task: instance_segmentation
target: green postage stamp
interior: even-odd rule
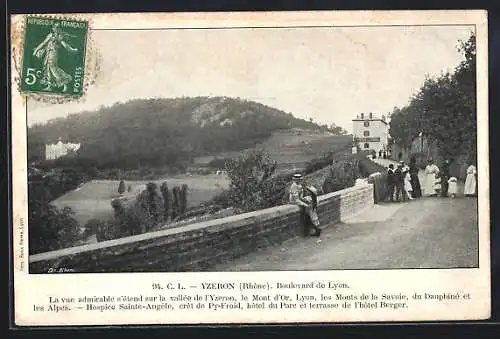
[[[89,25],[87,21],[38,17],[26,17],[25,36],[20,83],[20,92],[66,96],[82,96],[84,89],[84,78],[87,41]]]

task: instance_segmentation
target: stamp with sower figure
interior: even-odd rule
[[[82,96],[84,89],[84,78],[87,42],[89,25],[87,21],[38,17],[28,16],[26,20],[25,36],[20,89],[22,93],[31,93],[68,96]]]

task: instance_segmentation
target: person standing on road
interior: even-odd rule
[[[404,183],[403,162],[401,162],[398,166],[394,173],[395,179],[395,189],[396,193],[395,193],[397,202],[398,201],[400,201],[400,197],[401,197],[403,202],[405,202],[407,198],[407,194],[404,188]]]
[[[394,168],[393,164],[389,164],[389,166],[387,174],[387,187],[386,200],[388,197],[390,201],[393,202],[394,200],[395,181]]]
[[[415,198],[420,198],[422,195],[421,187],[418,175],[419,171],[419,170],[416,164],[416,160],[413,156],[410,160],[409,170],[411,187],[412,187],[412,197]]]
[[[467,169],[467,174],[464,189],[464,195],[467,196],[475,196],[476,194],[477,182],[477,170],[475,165],[471,162],[471,164]]]
[[[412,193],[411,177],[410,173],[410,169],[408,166],[404,166],[403,170],[404,180],[404,190],[409,200],[413,200]]]
[[[450,161],[447,159],[445,159],[443,165],[441,169],[440,178],[441,176],[441,197],[448,197],[448,181],[450,177]]]
[[[457,178],[452,176],[452,177],[449,178],[448,183],[448,194],[452,199],[456,197],[457,193]]]
[[[425,175],[424,188],[423,192],[425,196],[437,196],[435,184],[436,186],[436,178],[438,173],[439,175],[439,169],[434,163],[431,157],[427,162],[427,165],[425,169]]]

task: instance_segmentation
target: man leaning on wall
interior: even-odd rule
[[[294,174],[292,179],[292,183],[289,189],[288,196],[288,203],[297,205],[301,207],[300,217],[301,223],[303,227],[303,232],[304,236],[309,236],[309,225],[310,221],[306,211],[308,205],[303,201],[304,195],[303,176],[299,173]]]

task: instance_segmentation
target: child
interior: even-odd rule
[[[405,166],[404,169],[404,190],[405,190],[409,200],[413,200],[412,193],[411,177],[409,169],[409,167]]]
[[[455,198],[457,193],[457,178],[452,176],[452,177],[449,178],[448,183],[448,194],[451,198]]]
[[[440,176],[436,176],[434,183],[434,187],[435,195],[439,195],[441,191],[442,186],[441,185],[441,178]]]

